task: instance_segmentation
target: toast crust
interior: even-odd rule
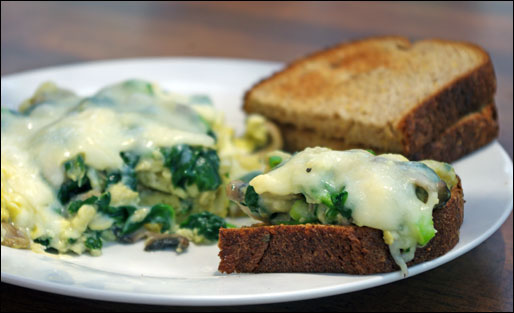
[[[448,126],[453,125],[461,118],[471,113],[480,111],[481,107],[484,103],[490,103],[494,107],[493,96],[496,91],[496,78],[493,66],[489,55],[479,47],[468,43],[463,43],[481,51],[485,62],[480,66],[456,78],[441,89],[435,94],[410,111],[399,123],[397,127],[402,135],[402,139],[403,153],[410,156],[432,141],[435,141],[445,130]],[[472,132],[480,132],[481,128],[478,128]],[[496,124],[496,114],[494,122]]]
[[[483,108],[480,112],[472,113],[464,117],[457,123],[446,130],[437,140],[430,142],[416,151],[412,151],[409,155],[411,160],[416,160],[431,159],[444,161],[450,163],[484,146],[496,138],[499,132],[499,127],[497,119],[497,112],[494,103]]]
[[[366,227],[348,226],[318,225],[308,224],[306,225],[284,225],[249,227],[234,229],[220,228],[220,237],[218,245],[220,249],[219,255],[221,259],[218,270],[225,273],[303,272],[315,272],[356,274],[360,275],[395,271],[399,269],[390,254],[388,246],[384,243],[382,231]],[[451,197],[444,207],[434,210],[433,215],[434,226],[437,230],[435,237],[425,246],[416,250],[415,256],[408,266],[431,260],[445,254],[453,248],[459,241],[459,230],[463,220],[463,192],[459,178],[458,184],[451,190]]]
[[[257,83],[244,96],[244,110],[248,113],[259,113],[280,124],[291,125],[300,130],[306,129],[315,132],[321,137],[345,140],[345,146],[359,146],[361,142],[367,148],[413,155],[430,143],[436,141],[445,130],[465,116],[474,112],[479,112],[485,103],[492,103],[496,87],[494,68],[488,53],[478,46],[471,43],[433,39],[428,39],[412,43],[405,37],[387,36],[369,38],[343,43],[312,54],[293,62],[284,69]],[[310,72],[296,88],[268,87],[280,81],[293,76],[309,63],[325,59],[330,60],[332,55],[339,50],[374,42],[391,41],[401,49],[408,49],[418,43],[434,43],[461,47],[473,51],[479,60],[473,67],[436,89],[422,99],[414,106],[384,125],[360,119],[352,119],[352,115],[335,114],[333,107],[328,114],[321,109],[325,106],[321,101],[318,107],[304,105],[297,98],[287,106],[282,102],[287,100],[292,91],[304,94],[306,100],[317,94],[323,94],[326,83],[331,81],[316,76],[317,72]],[[373,68],[377,63],[389,66],[401,66],[379,54],[375,55],[371,54],[362,57],[364,61],[354,57],[343,58],[336,66],[360,66],[359,71],[366,71],[366,66]],[[263,102],[258,93],[267,86],[278,100]],[[473,131],[480,132],[481,128]]]
[[[434,140],[430,142],[416,151],[411,151],[408,155],[403,151],[388,151],[362,143],[348,143],[343,139],[320,136],[315,131],[304,129],[298,129],[291,125],[278,124],[285,141],[285,149],[289,151],[299,151],[308,147],[319,146],[326,146],[338,150],[355,149],[353,148],[366,149],[371,149],[379,154],[389,152],[405,154],[408,159],[413,160],[433,159],[450,163],[471,152],[489,143],[497,137],[499,130],[495,105],[491,103],[477,112],[471,113],[463,117],[453,125],[449,127]]]

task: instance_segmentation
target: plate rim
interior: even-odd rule
[[[176,56],[159,56],[137,57],[115,58],[110,59],[86,60],[83,62],[74,62],[70,63],[46,66],[23,70],[18,72],[11,73],[0,76],[1,79],[18,79],[20,76],[37,74],[45,71],[64,70],[70,68],[77,67],[75,68],[102,65],[107,65],[128,62],[128,63],[135,62],[155,62],[170,61],[177,62],[181,61],[196,62],[204,62],[208,63],[213,62],[240,63],[251,63],[274,66],[284,66],[290,63],[286,62],[246,58],[236,58],[217,56],[213,57],[205,56],[196,56],[178,55]]]
[[[348,282],[341,285],[333,285],[296,291],[261,293],[254,295],[227,295],[187,296],[183,295],[177,296],[162,294],[139,293],[115,290],[102,290],[84,286],[68,285],[56,282],[28,278],[1,271],[1,278],[2,282],[51,293],[83,298],[107,301],[161,305],[182,305],[193,306],[220,305],[226,306],[271,303],[303,300],[335,295],[380,286],[394,282],[403,278],[398,279],[395,275],[401,276],[399,272],[389,273],[377,276],[378,283],[374,280]],[[208,63],[215,62],[220,62],[244,65],[249,63],[272,67],[282,66],[287,63],[281,62],[240,58],[210,57],[180,56],[172,57],[156,57],[108,59],[66,64],[32,69],[1,76],[1,80],[21,79],[25,76],[36,75],[46,71],[65,70],[78,70],[92,66],[97,66],[137,62],[204,62]],[[425,262],[409,268],[409,277],[425,272],[442,265],[457,258],[473,249],[485,241],[503,225],[513,209],[513,201],[512,196],[508,205],[510,208],[505,210],[499,219],[485,232],[450,255],[451,251],[444,255],[431,261]],[[496,139],[485,147],[499,147],[502,158],[506,160],[512,173],[512,160],[501,144]],[[512,174],[510,180],[512,186]]]

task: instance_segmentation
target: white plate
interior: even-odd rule
[[[103,250],[103,257],[94,257],[83,255],[79,257],[43,255],[1,246],[1,278],[3,282],[60,294],[104,300],[140,303],[178,305],[232,305],[265,303],[300,300],[344,293],[381,285],[402,279],[400,272],[363,276],[336,274],[239,274],[223,275],[217,272],[218,259],[216,246],[191,246],[188,252],[179,256],[170,252],[143,253],[142,243],[132,245],[108,244]],[[3,77],[1,81],[1,96],[2,106],[15,107],[24,99],[30,96],[41,82],[50,80],[84,95],[89,94],[108,84],[131,78],[141,78],[157,82],[166,89],[184,93],[205,93],[210,95],[218,108],[226,112],[228,122],[240,130],[244,116],[240,109],[244,91],[260,79],[281,68],[282,64],[277,63],[237,60],[189,58],[163,58],[159,59],[139,59],[98,62],[44,69]],[[493,143],[454,164],[457,172],[461,177],[466,200],[464,224],[461,229],[461,240],[454,249],[440,258],[409,268],[409,278],[452,260],[480,244],[501,226],[512,210],[513,196],[513,173],[512,162],[498,142]]]

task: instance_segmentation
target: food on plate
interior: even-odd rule
[[[355,274],[366,274],[395,271],[399,268],[406,274],[407,266],[429,260],[448,252],[458,242],[459,230],[463,220],[463,194],[459,179],[452,166],[446,163],[430,160],[413,162],[398,154],[387,154],[377,155],[365,150],[336,151],[326,148],[315,147],[284,158],[266,173],[256,176],[248,182],[237,180],[227,185],[227,195],[250,216],[261,221],[260,225],[236,229],[220,229],[220,272],[341,272]]]
[[[226,124],[222,113],[214,109],[209,97],[201,95],[181,95],[163,91],[158,86],[142,80],[129,80],[102,89],[92,96],[81,97],[52,83],[44,83],[17,111],[1,108],[1,198],[2,244],[17,248],[28,248],[62,253],[66,252],[100,254],[104,241],[133,242],[147,237],[146,249],[171,248],[181,251],[187,247],[187,238],[197,242],[213,240],[212,233],[220,227],[229,227],[222,217],[237,214],[224,192],[226,183],[255,171],[260,172],[268,166],[263,155],[269,150],[281,149],[281,139],[277,129],[260,116],[248,116],[246,132],[237,138],[233,129]]]
[[[488,143],[498,135],[498,125],[494,97],[496,86],[495,74],[490,57],[481,47],[470,43],[433,39],[412,42],[402,37],[374,37],[340,44],[326,50],[315,53],[292,63],[283,70],[261,81],[248,91],[245,97],[244,109],[248,113],[259,113],[277,123],[283,132],[286,150],[295,151],[314,146],[325,146],[340,150],[355,148],[372,149],[380,153],[400,153],[413,160],[432,159],[450,162]]]

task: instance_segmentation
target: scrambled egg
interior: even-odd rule
[[[234,130],[226,124],[222,113],[214,109],[206,96],[187,96],[164,92],[156,85],[137,80],[130,80],[101,90],[93,96],[82,98],[51,83],[43,83],[33,97],[22,104],[19,112],[2,108],[1,175],[1,198],[2,244],[20,248],[30,248],[36,251],[72,252],[80,254],[86,251],[94,255],[101,254],[102,240],[123,240],[124,236],[142,228],[161,231],[176,231],[176,225],[168,225],[170,220],[175,223],[182,220],[192,213],[206,210],[223,217],[235,211],[230,206],[224,190],[227,183],[252,171],[263,171],[267,166],[258,151],[280,148],[281,143],[276,132],[262,116],[248,116],[246,132],[240,137],[236,137]],[[162,204],[174,208],[170,214]]]

